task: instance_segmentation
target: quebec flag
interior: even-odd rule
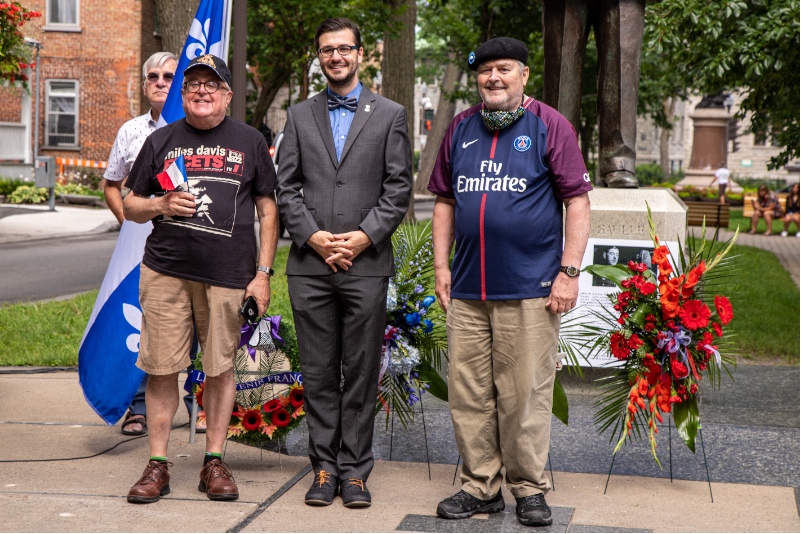
[[[79,348],[79,380],[88,404],[108,425],[113,425],[123,417],[145,374],[134,365],[138,355],[142,312],[139,303],[139,272],[146,241],[152,229],[152,223],[140,224],[124,221],[106,273]],[[231,0],[201,0],[181,55],[170,91],[158,124],[165,125],[184,117],[180,92],[183,80],[183,71],[191,59],[209,53],[225,59],[228,53],[228,37],[230,26]]]
[[[192,23],[181,55],[179,59],[174,78],[159,121],[160,126],[172,123],[184,117],[184,113],[180,91],[183,81],[183,73],[190,61],[202,55],[209,53],[221,58],[227,62],[231,9],[231,0],[201,0],[195,18]]]

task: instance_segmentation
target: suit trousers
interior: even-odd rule
[[[386,324],[386,302],[389,277],[371,277],[351,276],[341,271],[323,276],[288,275],[289,293],[294,316],[304,388],[306,418],[309,432],[309,456],[315,473],[324,470],[344,479],[352,478],[367,480],[373,466],[372,441],[383,336]]]
[[[462,490],[482,500],[492,499],[500,491],[503,478],[501,469],[505,467],[507,486],[516,499],[549,491],[552,486],[544,474],[549,447],[552,399],[556,363],[560,316],[549,312],[545,307],[546,298],[521,300],[487,301],[451,299],[446,322],[449,356],[449,403],[459,453],[464,461],[461,476]]]

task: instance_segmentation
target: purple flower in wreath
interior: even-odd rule
[[[418,284],[417,284],[414,289],[414,293],[417,294],[424,292],[424,289],[422,285]]]
[[[411,313],[410,313],[405,316],[406,323],[411,326],[414,326],[420,324],[421,319],[419,313],[415,312]]]
[[[431,320],[425,319],[423,321],[423,332],[426,333],[430,333],[433,329],[434,324]]]

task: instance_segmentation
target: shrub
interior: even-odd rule
[[[779,191],[787,186],[787,181],[781,178],[777,179],[757,177],[755,178],[742,177],[736,176],[738,177],[733,177],[734,181],[746,191],[757,191],[759,186],[764,184],[768,186],[772,192]]]
[[[44,202],[48,200],[48,192],[46,188],[29,185],[23,185],[16,188],[11,194],[8,199],[10,203],[20,204],[24,203],[37,204]]]
[[[98,173],[98,169],[78,168],[80,169],[71,170],[64,172],[59,178],[59,182],[65,185],[74,184],[84,186],[92,190],[97,190],[102,179],[102,175]]]
[[[664,174],[660,165],[654,163],[644,164],[636,166],[635,171],[635,175],[640,183],[640,186],[646,186],[665,181],[664,180]]]
[[[26,185],[26,182],[21,179],[0,178],[0,195],[9,196],[16,190],[19,186]]]

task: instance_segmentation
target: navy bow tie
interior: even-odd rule
[[[343,107],[352,112],[356,112],[358,101],[356,97],[343,98],[329,93],[327,102],[329,111],[337,109],[339,107]]]

